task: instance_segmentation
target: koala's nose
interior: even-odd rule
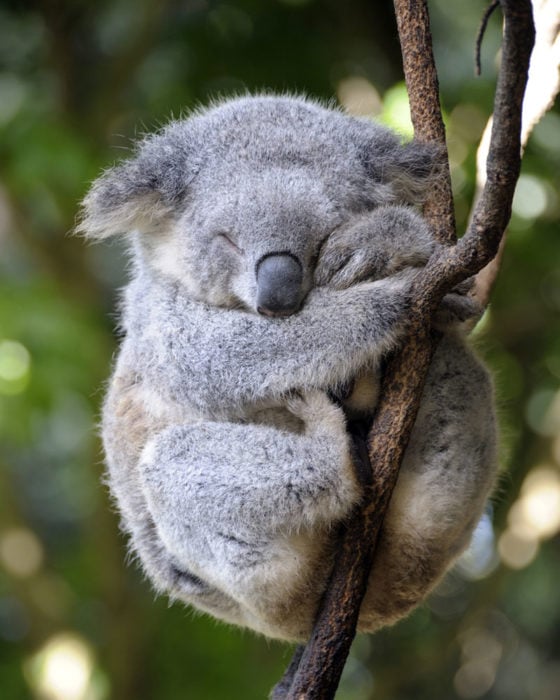
[[[258,263],[256,272],[257,284],[257,311],[261,314],[269,316],[288,316],[298,311],[302,300],[302,291],[303,273],[301,264],[295,257],[288,253],[275,253],[266,256]]]

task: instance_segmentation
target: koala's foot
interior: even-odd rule
[[[453,324],[463,323],[467,321],[475,322],[482,316],[484,309],[474,298],[468,295],[472,285],[471,280],[467,280],[460,284],[444,297],[434,317],[434,326],[439,330],[444,330]]]
[[[328,393],[318,390],[312,390],[292,395],[287,399],[287,408],[305,424],[305,435],[316,437],[329,435],[331,439],[337,439],[342,444],[347,444],[347,439],[344,414],[341,408],[330,399]]]

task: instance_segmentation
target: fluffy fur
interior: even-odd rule
[[[436,248],[429,231],[413,207],[431,184],[438,154],[422,143],[401,144],[394,134],[380,126],[298,98],[268,96],[233,99],[172,124],[141,142],[134,157],[103,174],[85,199],[81,230],[90,236],[129,235],[135,268],[123,305],[124,338],[104,407],[103,432],[110,484],[132,545],[156,588],[227,621],[285,640],[306,640],[330,570],[339,526],[360,499],[360,486],[352,466],[346,426],[347,414],[368,416],[374,409],[381,360],[399,344],[406,326],[409,291],[417,270]],[[401,618],[425,597],[469,540],[493,482],[496,440],[492,389],[488,374],[467,346],[457,322],[475,311],[466,299],[451,294],[446,303],[446,332],[431,367],[418,417],[386,519],[358,628],[368,632]]]

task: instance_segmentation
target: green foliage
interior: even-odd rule
[[[349,109],[374,114],[406,134],[406,107],[392,4],[333,0],[198,0],[188,3],[118,0],[19,3],[5,0],[0,5],[0,685],[2,698],[104,699],[263,698],[286,666],[291,650],[216,623],[155,598],[133,564],[126,566],[126,548],[102,483],[102,458],[95,426],[115,344],[113,312],[127,267],[120,244],[91,247],[70,235],[82,195],[101,168],[125,155],[134,137],[216,95],[270,89],[339,98]],[[442,700],[483,697],[498,700],[555,700],[560,682],[560,604],[556,589],[559,575],[560,481],[560,256],[559,219],[560,115],[556,109],[539,124],[527,148],[501,272],[490,308],[475,333],[478,345],[495,370],[503,428],[503,477],[494,506],[494,527],[488,517],[477,534],[477,546],[425,606],[396,628],[356,640],[338,696],[345,700]],[[472,64],[474,39],[484,2],[432,1],[434,39],[447,126],[459,232],[465,229],[474,189],[476,147],[491,108],[500,31],[499,17],[492,18],[483,49],[483,78],[474,80]]]

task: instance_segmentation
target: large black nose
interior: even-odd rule
[[[288,316],[298,311],[302,300],[302,291],[303,273],[301,264],[295,257],[287,253],[275,253],[266,256],[259,261],[256,272],[257,284],[257,312],[269,316]]]

